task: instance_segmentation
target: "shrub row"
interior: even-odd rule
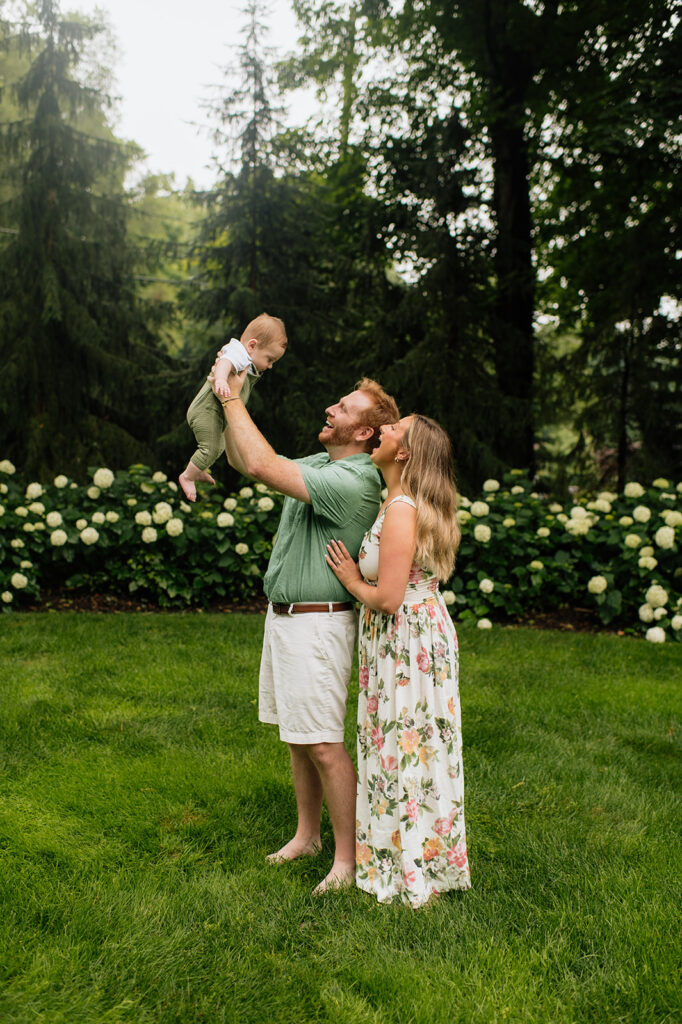
[[[140,464],[120,473],[103,468],[91,470],[92,483],[84,487],[60,475],[48,484],[22,481],[8,459],[0,462],[0,606],[4,611],[39,598],[41,587],[78,586],[115,593],[140,594],[163,607],[206,606],[217,601],[240,601],[259,594],[281,509],[281,497],[260,483],[227,496],[219,487],[204,489],[196,505],[186,502],[176,483]],[[476,501],[462,496],[459,514],[463,534],[456,571],[444,592],[455,618],[475,617],[481,629],[495,620],[564,606],[594,609],[604,624],[617,622],[630,631],[643,631],[649,640],[682,639],[682,567],[679,550],[682,487],[661,479],[646,487],[632,481],[620,495],[608,491],[564,506],[534,492],[520,471],[511,471],[502,481],[488,480]]]

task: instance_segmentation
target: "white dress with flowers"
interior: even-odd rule
[[[464,818],[460,707],[458,687],[458,649],[455,629],[438,587],[438,578],[413,563],[403,604],[394,615],[362,608],[360,619],[359,654],[359,698],[357,727],[358,781],[356,836],[356,884],[385,903],[398,897],[415,908],[424,905],[433,893],[470,888]],[[366,582],[376,583],[384,509],[364,539],[359,554],[359,566]],[[393,501],[415,502],[402,494]]]

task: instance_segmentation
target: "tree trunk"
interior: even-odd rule
[[[532,261],[532,231],[527,147],[522,126],[511,119],[501,118],[490,125],[494,170],[494,201],[497,229],[495,260],[497,284],[495,304],[494,332],[496,369],[502,404],[495,447],[498,457],[508,465],[535,471],[533,414],[534,338],[533,322],[535,277]]]

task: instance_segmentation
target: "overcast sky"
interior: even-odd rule
[[[206,132],[200,133],[194,125],[207,123],[206,114],[199,105],[209,97],[211,86],[221,82],[221,68],[232,61],[230,45],[240,42],[239,32],[244,20],[238,3],[222,0],[62,0],[62,10],[91,13],[96,9],[104,10],[117,38],[118,59],[114,69],[116,89],[122,100],[116,125],[117,134],[135,141],[149,154],[145,169],[154,172],[175,172],[177,186],[182,187],[189,175],[199,187],[213,183],[215,173],[207,168],[213,146]],[[295,22],[288,0],[270,0],[272,34],[267,42],[283,54],[294,47],[296,36]]]

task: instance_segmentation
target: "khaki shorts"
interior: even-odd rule
[[[293,744],[336,743],[343,742],[347,694],[357,633],[358,616],[354,610],[287,615],[275,614],[269,606],[266,618],[259,681],[259,718],[261,722],[278,725],[281,741]]]

